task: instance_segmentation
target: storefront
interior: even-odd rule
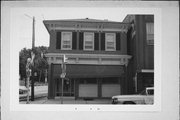
[[[64,79],[63,86],[63,96],[70,96],[76,98],[108,98],[114,96],[112,95],[117,95],[122,94],[123,85],[125,80],[124,67],[125,66],[115,65],[74,65],[70,64],[72,65],[67,65],[66,71],[67,69],[66,78]],[[52,76],[53,84],[51,80],[51,83],[56,87],[51,87],[50,89],[51,93],[56,93],[49,96],[56,97],[61,96],[62,94],[62,80],[60,77],[61,70],[61,66],[58,64],[51,64],[52,71],[53,75]]]

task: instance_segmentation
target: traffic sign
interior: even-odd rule
[[[68,57],[67,59],[66,55],[63,55],[63,63],[67,63]]]
[[[65,78],[66,74],[67,73],[62,73],[60,76],[61,78]]]

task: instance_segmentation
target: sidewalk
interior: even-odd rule
[[[63,100],[63,104],[111,104],[111,99],[99,99],[89,100],[85,100],[81,99],[75,100],[71,98],[64,98]],[[60,98],[52,99],[47,99],[47,97],[44,98],[36,99],[34,100],[36,101],[30,101],[30,104],[61,104],[61,100]],[[26,101],[21,101],[20,104],[26,104]]]

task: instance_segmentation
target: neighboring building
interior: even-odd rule
[[[68,58],[68,62],[66,65],[66,78],[67,78],[64,82],[64,88],[63,90],[64,96],[70,96],[76,98],[84,98],[88,97],[95,98],[108,98],[114,95],[123,94],[128,94],[128,88],[130,88],[129,84],[133,80],[127,79],[129,74],[127,70],[128,70],[128,63],[131,58],[132,54],[127,49],[127,32],[131,24],[127,23],[117,22],[105,20],[99,20],[91,19],[85,18],[87,19],[79,19],[57,20],[45,20],[44,23],[50,35],[50,44],[48,53],[46,55],[49,64],[48,77],[48,98],[51,99],[55,98],[57,96],[61,96],[62,90],[62,82],[60,77],[61,71],[62,73],[61,66],[64,54]]]
[[[128,77],[129,81],[128,85],[130,86],[132,86],[127,89],[128,93],[134,93],[134,92],[138,93],[145,89],[145,87],[152,86],[154,86],[154,15],[127,15],[124,20],[123,22],[125,23],[129,23],[131,24],[131,28],[130,26],[127,33],[127,54],[132,56],[132,58],[129,63],[128,68]]]

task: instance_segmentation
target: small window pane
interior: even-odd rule
[[[86,40],[85,45],[91,45],[91,47],[93,42],[91,41],[87,41]]]
[[[85,46],[85,49],[92,49],[92,46]]]
[[[68,45],[63,45],[63,48],[70,48],[72,46]]]
[[[63,41],[63,44],[69,44],[70,46],[70,41]]]
[[[114,36],[109,34],[107,36],[107,41],[113,42],[114,40]]]

